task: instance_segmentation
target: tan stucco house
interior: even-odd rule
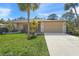
[[[1,23],[0,24],[0,28],[5,27],[6,27],[6,25]]]
[[[39,24],[37,32],[40,32],[45,33],[43,32],[48,33],[66,33],[66,21],[62,20],[36,20],[40,23]],[[26,20],[18,20],[20,21],[15,21],[14,24],[16,28],[16,29],[20,30],[25,29],[26,32],[27,30],[27,24],[28,24]]]

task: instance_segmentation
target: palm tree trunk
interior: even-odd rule
[[[77,27],[78,25],[78,16],[75,6],[74,9],[77,19],[75,19],[75,23]]]
[[[30,38],[30,4],[28,2],[27,6],[28,4],[27,10],[28,19],[27,17],[28,20],[28,41]]]

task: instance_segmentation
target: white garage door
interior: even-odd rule
[[[65,31],[65,27],[63,22],[44,22],[43,26],[44,24],[44,32],[47,33],[64,33]]]

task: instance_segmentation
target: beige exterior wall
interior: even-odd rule
[[[55,20],[45,20],[47,21],[43,20],[45,21],[40,21],[39,20],[40,24],[41,29],[40,27],[41,32],[52,33],[65,33],[66,31],[66,22],[65,21]],[[22,30],[25,26],[26,29],[25,30],[27,31],[27,22],[23,22],[25,21],[21,22],[16,22],[15,25],[16,23],[15,27],[19,30]]]
[[[65,28],[66,30],[65,26],[65,22],[61,21],[43,21],[42,24],[43,22],[42,27],[44,27],[40,29],[43,29],[41,30],[47,33],[65,33],[66,32]]]
[[[27,23],[23,22],[21,23],[20,21],[19,23],[15,23],[15,27],[17,30],[21,30],[25,28],[24,27],[26,28],[27,27]]]

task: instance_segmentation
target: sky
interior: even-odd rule
[[[32,18],[36,16],[42,18],[46,18],[51,14],[55,13],[56,14],[57,14],[60,18],[62,14],[63,15],[66,11],[64,11],[64,4],[62,3],[44,3],[40,4],[40,6],[37,10],[33,12],[34,11],[31,11],[30,16],[30,18]],[[8,19],[8,18],[12,19],[17,18],[22,16],[23,17],[27,18],[27,12],[25,11],[26,12],[21,12],[19,8],[17,3],[0,3],[0,18]],[[78,9],[79,11],[79,8],[77,8]]]

